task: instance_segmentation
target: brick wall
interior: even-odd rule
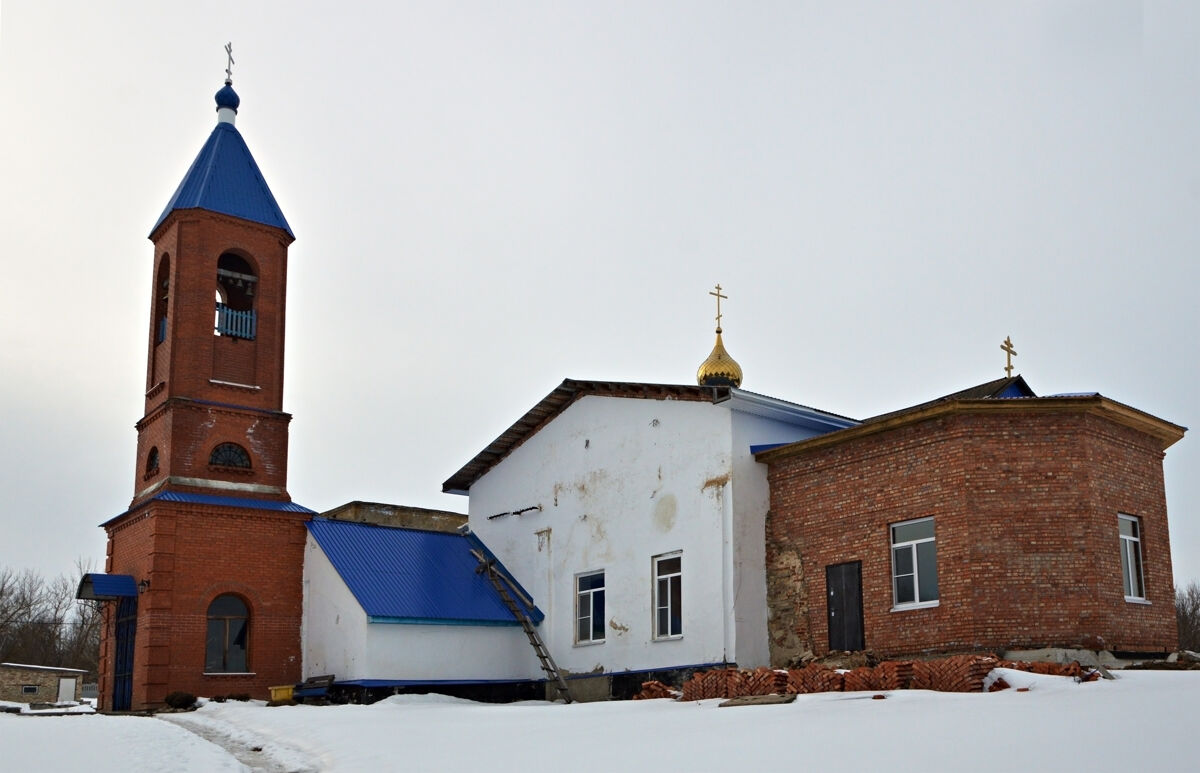
[[[306,515],[154,501],[110,528],[108,572],[151,581],[148,589],[139,596],[132,705],[136,708],[159,706],[167,693],[180,689],[201,696],[248,693],[257,698],[269,698],[268,687],[300,681],[300,631],[302,612],[302,568]],[[249,609],[248,675],[204,675],[207,610],[214,598],[227,592],[239,596]],[[100,681],[103,708],[111,708],[114,622],[110,613],[106,622]]]
[[[135,493],[175,477],[202,478],[275,487],[282,493],[286,486],[287,424],[291,417],[282,410],[287,254],[290,238],[277,229],[210,212],[191,210],[172,213],[155,234],[155,276],[151,296],[148,342],[147,387],[144,418],[139,422]],[[258,328],[253,340],[214,335],[214,297],[216,292],[218,260],[227,252],[246,260],[258,278],[254,300]],[[208,454],[220,442],[237,442],[251,452],[253,467],[250,473],[208,468]],[[163,308],[167,310],[166,340],[157,342],[159,319]],[[157,472],[147,469],[148,455],[156,447],[160,459]],[[169,280],[164,302],[162,284],[164,276]]]
[[[1010,404],[1003,411],[951,412],[838,443],[815,444],[811,450],[768,459],[772,506],[766,522],[771,661],[779,666],[807,646],[819,654],[829,651],[825,566],[861,560],[865,646],[884,656],[943,650],[1071,646],[1161,652],[1177,646],[1160,440],[1092,411],[1013,410]],[[936,607],[894,611],[889,525],[922,517],[934,517],[940,596]],[[1119,553],[1118,512],[1140,517],[1147,603],[1125,602]]]
[[[75,679],[75,690],[72,700],[79,701],[83,681],[86,676],[84,672],[61,672],[46,668],[31,668],[9,665],[0,665],[0,700],[23,703],[43,702],[52,703],[57,701],[60,677]],[[36,686],[37,692],[28,694],[22,688],[27,685]]]
[[[241,341],[256,350],[252,361],[234,366],[240,369],[250,368],[251,375],[238,383],[259,387],[237,403],[266,410],[279,410],[282,404],[287,258],[288,236],[277,229],[202,210],[173,212],[155,235],[155,265],[169,257],[170,275],[166,350],[156,356],[170,361],[166,393],[200,399],[221,399],[212,395],[217,345],[230,343],[214,333],[214,298],[219,256],[228,252],[239,255],[252,266],[258,279],[254,306],[259,320],[255,341]],[[155,355],[156,315],[150,311],[148,381],[155,380]],[[158,395],[147,397],[145,413],[150,413],[158,402]],[[154,287],[151,294],[150,310],[156,309],[160,287]],[[235,356],[245,359],[248,355],[241,353]]]
[[[270,498],[278,499],[285,492],[287,483],[288,431],[291,415],[284,413],[262,413],[230,407],[216,406],[173,398],[139,423],[139,447],[135,473],[135,492],[145,491],[172,476],[273,487],[276,491]],[[252,463],[249,469],[215,467],[209,464],[210,456],[216,446],[225,442],[234,442],[246,449]],[[151,448],[158,448],[159,466],[156,473],[147,473],[146,458]],[[253,492],[239,491],[238,496],[253,495]],[[174,488],[188,488],[177,484]]]

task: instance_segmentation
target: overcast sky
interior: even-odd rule
[[[1018,370],[1039,394],[1093,390],[1184,426],[1198,427],[1197,260],[1200,238],[1200,5],[1193,2],[889,2],[195,3],[4,0],[0,10],[0,498],[0,565],[67,573],[78,555],[104,564],[103,521],[125,510],[134,491],[135,429],[142,412],[152,248],[146,236],[215,123],[213,96],[224,80],[224,42],[233,41],[240,128],[298,238],[290,250],[285,409],[292,413],[289,490],[296,501],[321,511],[355,499],[465,510],[466,498],[440,494],[441,483],[565,377],[690,384],[713,343],[713,284],[723,285],[725,345],[745,370],[744,388],[861,419],[1005,375],[1000,343],[1011,334]],[[1190,435],[1166,453],[1165,469],[1176,582],[1200,579],[1200,438]]]

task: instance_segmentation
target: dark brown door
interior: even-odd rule
[[[826,566],[827,607],[830,650],[858,651],[864,649],[864,640],[861,583],[861,562],[856,561]]]

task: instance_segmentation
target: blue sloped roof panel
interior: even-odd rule
[[[172,211],[197,208],[233,216],[282,229],[294,238],[292,231],[241,135],[232,123],[219,121],[152,229],[152,235]]]
[[[187,492],[168,491],[159,494],[152,498],[154,500],[238,507],[253,509],[312,514],[316,512],[292,501],[261,500],[241,497],[203,494]]]
[[[99,573],[88,573],[83,576],[78,587],[76,599],[111,600],[123,597],[136,597],[138,593],[137,586],[134,579],[131,575],[114,575]]]
[[[209,505],[305,514],[315,514],[315,511],[293,502],[287,501],[265,500],[239,497],[172,491],[162,492],[139,504],[139,507],[148,502],[161,501]],[[126,510],[100,525],[107,525],[126,515],[131,510]]]
[[[476,570],[480,562],[469,552],[478,545],[462,535],[316,518],[307,524],[310,532],[370,619],[380,622],[436,622],[452,624],[515,625],[516,621],[485,576]],[[536,623],[543,618],[541,611],[534,607],[526,609]]]

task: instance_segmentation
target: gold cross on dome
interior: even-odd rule
[[[230,41],[225,46],[225,50],[227,54],[227,67],[226,69],[227,81],[231,81],[232,74],[231,71],[232,67],[235,62],[232,56],[232,45]]]
[[[722,295],[721,292],[721,287],[718,283],[715,287],[715,291],[709,291],[709,294],[717,298],[717,315],[716,315],[717,331],[720,332],[721,326],[721,318],[722,316],[720,308],[720,303],[722,299],[728,299],[728,296]]]
[[[1013,347],[1010,336],[1006,336],[1005,341],[1001,344],[1000,348],[1006,352],[1007,358],[1006,357],[1007,363],[1005,369],[1007,377],[1011,377],[1012,371],[1013,371],[1012,358],[1018,354]]]

